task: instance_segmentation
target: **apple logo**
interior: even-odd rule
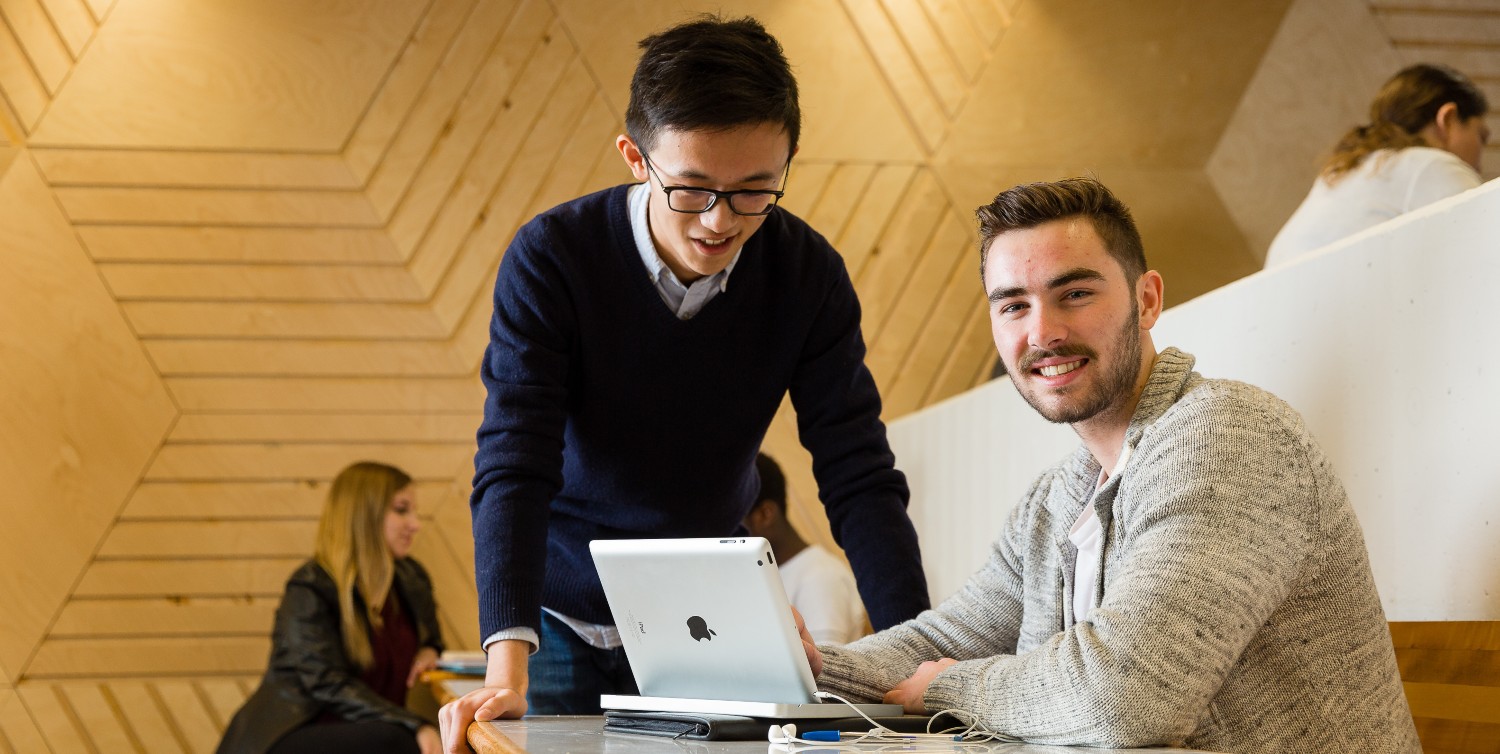
[[[716,632],[708,628],[705,620],[699,616],[692,616],[687,621],[687,625],[690,631],[690,634],[695,641],[707,640],[711,641]]]

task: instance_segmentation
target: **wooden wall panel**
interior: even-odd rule
[[[0,613],[0,751],[209,750],[264,666],[270,618],[288,575],[307,558],[328,481],[345,463],[364,458],[398,463],[416,476],[425,529],[416,550],[437,581],[441,621],[451,647],[478,642],[468,501],[474,438],[484,396],[476,374],[487,338],[493,277],[512,234],[538,211],[577,195],[630,179],[615,149],[638,38],[682,18],[688,9],[644,0],[474,0],[174,3],[164,0],[0,0],[0,129],[15,147],[0,150],[0,243],[13,276],[0,277],[0,315],[36,327],[1,329],[0,424],[45,430],[1,439],[0,470],[22,482],[26,539],[15,550],[0,532],[0,596],[16,607]],[[1170,296],[1215,286],[1249,270],[1242,239],[1203,173],[1205,161],[1287,2],[1181,11],[1173,1],[1120,13],[1101,31],[1096,4],[988,0],[818,0],[770,5],[734,0],[713,10],[758,14],[783,43],[800,77],[805,129],[784,202],[839,247],[863,301],[869,358],[891,420],[987,380],[994,355],[974,266],[972,207],[1009,183],[1093,170],[1127,188],[1151,244],[1166,248]],[[1394,36],[1406,55],[1436,35],[1463,43],[1435,51],[1500,79],[1479,24],[1350,3],[1409,30]],[[816,540],[832,544],[789,406],[782,407],[765,441],[793,485],[793,520]],[[1204,68],[1201,55],[1232,33],[1235,52]],[[1052,79],[1016,74],[1036,58],[1052,61]],[[1134,41],[1077,50],[1077,40],[1105,35]],[[41,576],[14,566],[51,556]],[[1148,71],[1194,71],[1187,79],[1139,74]],[[1145,92],[1141,81],[1176,83]]]

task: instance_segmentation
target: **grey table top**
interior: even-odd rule
[[[590,754],[653,754],[663,752],[678,752],[682,754],[703,754],[765,752],[769,754],[787,754],[788,749],[762,741],[691,741],[603,732],[602,717],[541,717],[473,724],[468,737],[477,754],[511,754],[521,751],[549,754]],[[1002,752],[1006,754],[1125,754],[1131,752],[1148,752],[1152,754],[1187,753],[1182,749],[1105,749],[1034,744],[963,744],[926,740],[912,743],[842,745],[838,748],[797,745],[794,751],[800,754],[831,754],[854,751],[898,751],[904,754],[934,753],[975,754],[982,752]]]

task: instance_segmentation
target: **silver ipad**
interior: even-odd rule
[[[842,717],[854,714],[846,705],[821,703],[814,695],[816,688],[769,544],[761,537],[708,539],[596,540],[589,547],[642,697],[604,696],[601,706],[611,709],[708,712],[766,717]],[[860,705],[871,714],[900,715],[900,705]]]

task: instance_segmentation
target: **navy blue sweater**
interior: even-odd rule
[[[478,439],[472,509],[481,637],[515,626],[538,627],[540,606],[593,623],[613,623],[587,546],[591,539],[724,536],[734,533],[759,492],[754,457],[784,396],[789,390],[835,539],[847,552],[873,625],[879,629],[912,617],[929,605],[916,536],[905,510],[909,492],[887,444],[876,386],[864,363],[859,304],[842,260],[823,238],[789,213],[777,208],[746,244],[726,289],[690,320],[679,320],[658,297],[634,243],[628,218],[626,185],[567,202],[535,218],[519,230],[503,258],[496,285],[490,343],[480,370],[488,393]]]

